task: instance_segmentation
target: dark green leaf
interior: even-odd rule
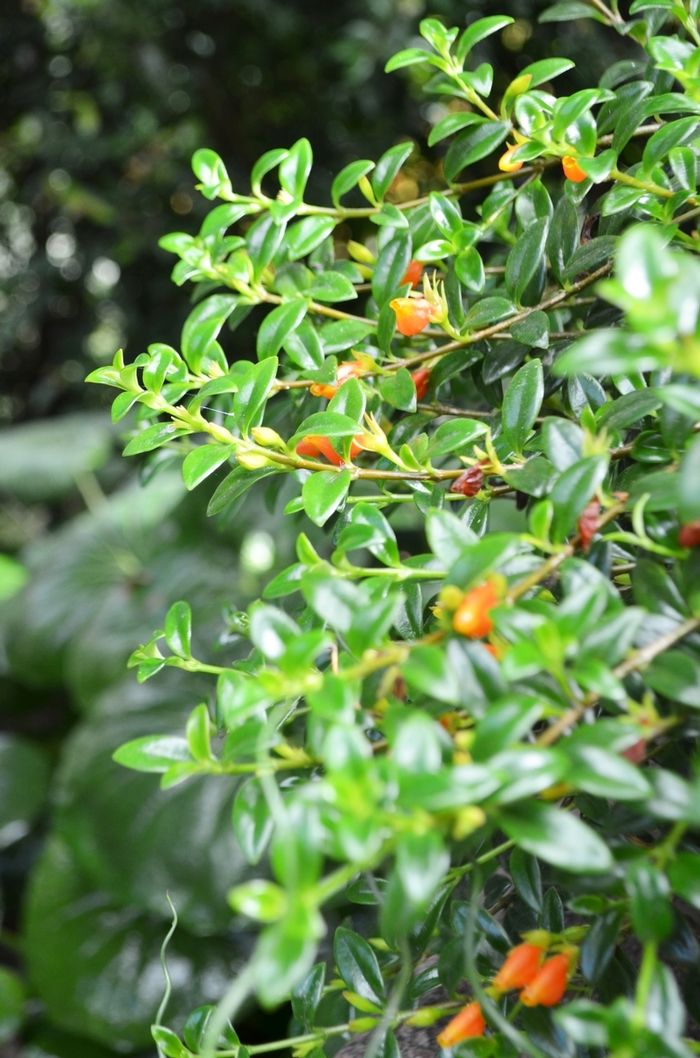
[[[533,222],[520,237],[509,253],[506,264],[505,283],[507,291],[516,303],[520,304],[528,286],[540,267],[544,256],[550,222],[548,218],[544,217]]]
[[[486,157],[504,142],[510,131],[510,123],[503,121],[487,121],[458,134],[448,150],[444,163],[445,177],[449,183],[453,182],[460,172],[466,167]]]
[[[257,353],[259,361],[269,357],[276,357],[287,338],[299,325],[306,314],[308,306],[306,301],[302,299],[296,299],[278,306],[267,315],[260,327],[257,337]]]
[[[335,931],[334,944],[334,956],[337,969],[349,989],[378,1006],[382,1006],[384,994],[384,984],[375,953],[365,939],[348,929],[340,927]]]
[[[529,436],[535,420],[540,410],[544,393],[544,387],[542,363],[540,359],[533,359],[518,370],[508,387],[503,404],[502,421],[504,434],[516,453],[520,454]]]
[[[272,835],[273,823],[269,808],[259,779],[253,778],[240,787],[235,800],[233,810],[233,826],[237,841],[248,862],[254,865],[260,861]]]

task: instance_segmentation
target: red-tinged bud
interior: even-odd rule
[[[450,487],[450,491],[468,497],[476,496],[483,486],[484,476],[481,466],[477,464],[465,470],[458,478],[456,478]]]
[[[582,513],[578,521],[578,532],[582,550],[586,553],[589,551],[592,540],[599,526],[600,510],[600,502],[596,499],[591,500]]]
[[[622,751],[621,756],[622,756],[634,764],[639,764],[643,762],[646,754],[646,746],[647,744],[645,739],[640,739],[633,745]]]
[[[408,283],[413,287],[416,287],[420,280],[423,270],[423,266],[421,262],[412,259],[401,281],[400,285],[404,285]]]
[[[520,170],[523,165],[523,161],[513,161],[513,155],[519,145],[516,145],[509,147],[499,160],[498,166],[501,171],[508,172],[515,172]]]
[[[457,609],[453,617],[453,628],[457,633],[470,638],[482,638],[493,630],[493,622],[489,615],[489,611],[499,604],[500,600],[493,585],[487,582],[471,590],[467,593]]]
[[[422,400],[425,396],[429,385],[431,370],[427,368],[421,368],[411,374],[416,390],[416,396],[418,400]]]
[[[439,310],[424,298],[396,298],[389,303],[395,313],[397,330],[404,336],[411,337],[423,331],[435,317]]]
[[[568,976],[570,961],[569,955],[563,953],[554,956],[545,962],[532,981],[520,994],[520,999],[523,1004],[528,1007],[542,1006],[551,1007],[559,1003],[565,994],[568,982]]]
[[[679,533],[679,542],[682,547],[689,548],[695,548],[700,546],[700,519],[682,526]]]
[[[578,183],[585,181],[588,178],[586,174],[581,168],[575,158],[571,156],[565,156],[562,160],[562,168],[567,179],[573,182]]]
[[[501,992],[522,988],[530,984],[537,975],[544,957],[544,951],[542,947],[528,943],[523,943],[512,949],[492,983],[494,988]]]
[[[478,1002],[472,1002],[460,1011],[437,1037],[438,1044],[443,1048],[452,1047],[463,1040],[483,1036],[486,1026],[485,1020]]]

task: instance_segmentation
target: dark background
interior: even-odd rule
[[[382,67],[394,52],[413,43],[420,17],[431,14],[460,27],[483,14],[510,13],[517,23],[481,46],[481,56],[496,66],[495,97],[525,64],[552,55],[569,56],[579,68],[557,83],[563,92],[593,84],[610,63],[631,54],[634,45],[591,21],[536,25],[545,0],[146,0],[3,0],[0,13],[0,592],[0,805],[0,865],[5,907],[0,953],[7,969],[0,978],[0,1057],[7,1058],[105,1058],[116,1050],[150,1055],[148,1027],[163,991],[157,952],[168,924],[164,892],[170,888],[182,917],[172,952],[176,988],[171,1023],[179,1029],[183,1012],[218,994],[252,941],[226,908],[225,892],[245,870],[231,838],[230,802],[236,785],[202,779],[162,794],[155,778],[118,769],[109,758],[121,741],[157,731],[180,731],[189,709],[211,693],[211,685],[172,672],[140,687],[124,667],[130,652],[161,625],[167,605],[182,597],[192,602],[200,657],[226,646],[226,613],[257,596],[267,575],[291,560],[295,519],[282,520],[273,494],[213,522],[204,518],[207,495],[185,495],[177,473],[162,473],[143,489],[119,451],[106,411],[112,394],[82,380],[123,346],[130,360],[154,340],[177,345],[190,294],[169,282],[172,258],[156,247],[159,236],[173,230],[196,231],[209,205],[196,194],[188,158],[201,145],[221,153],[237,190],[246,191],[249,170],[263,151],[309,137],[316,155],[308,199],[326,203],[332,175],[352,159],[376,156],[407,135],[418,146],[396,192],[406,199],[439,184],[440,152],[426,149],[427,133],[444,112],[422,94],[416,68],[386,76]],[[288,1010],[274,1017],[250,1014],[243,1037],[252,1042],[285,1033]],[[254,315],[224,342],[230,357],[249,356],[257,319]]]

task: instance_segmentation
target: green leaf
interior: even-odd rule
[[[263,879],[255,879],[229,891],[228,900],[233,910],[260,922],[267,923],[276,922],[285,915],[288,907],[288,901],[287,894],[279,885]]]
[[[644,149],[642,163],[645,171],[651,173],[654,167],[665,160],[672,149],[684,146],[697,138],[699,123],[697,115],[670,122],[659,129],[649,138]]]
[[[234,398],[233,405],[233,411],[236,422],[244,436],[247,436],[251,427],[261,424],[265,403],[270,393],[277,374],[278,360],[275,355],[269,355],[259,363],[253,366],[244,377]]]
[[[228,460],[234,451],[233,446],[212,443],[200,445],[187,455],[183,463],[182,472],[184,482],[188,490],[192,490]]]
[[[268,694],[258,681],[234,669],[226,669],[219,677],[217,684],[217,714],[229,730],[234,730],[252,715],[260,711],[260,708],[269,704]],[[283,643],[281,651],[285,650]]]
[[[281,187],[296,201],[301,201],[312,165],[313,157],[311,146],[307,138],[301,138],[292,147],[281,161],[279,167],[279,178]]]
[[[259,779],[254,778],[241,786],[234,802],[233,813],[233,826],[237,841],[247,861],[253,865],[258,864],[272,836],[273,823],[266,797]]]
[[[212,1005],[205,1005],[195,1009],[186,1019],[183,1029],[183,1040],[192,1053],[199,1053],[206,1037],[206,1033],[212,1017],[216,1008]],[[219,1036],[219,1046],[223,1049],[238,1045],[240,1041],[235,1031],[229,1023],[225,1027]],[[245,1058],[245,1054],[240,1052],[241,1058]]]
[[[410,373],[406,368],[401,368],[396,372],[382,379],[380,383],[380,390],[383,400],[392,406],[408,412],[416,411],[416,388]]]
[[[319,332],[323,347],[326,355],[338,353],[359,344],[366,336],[376,330],[375,326],[371,323],[367,323],[359,320],[340,320],[323,326]]]
[[[430,52],[422,48],[409,48],[396,53],[385,65],[385,72],[389,73],[401,68],[427,61],[430,57]]]
[[[377,1005],[381,1008],[383,1004],[385,991],[380,968],[374,951],[364,938],[348,929],[340,927],[335,931],[334,944],[334,957],[338,972],[347,986],[354,992],[363,998]]]
[[[236,466],[219,485],[212,496],[207,508],[207,516],[214,516],[222,511],[231,504],[246,491],[260,480],[280,472],[278,468],[271,466],[252,471],[248,470],[241,466]]]
[[[304,293],[318,301],[332,303],[356,299],[358,295],[352,282],[345,276],[335,271],[331,271],[318,274],[311,285]]]
[[[374,271],[372,281],[372,292],[378,306],[382,307],[384,303],[397,294],[401,286],[401,282],[411,259],[412,243],[411,236],[409,231],[400,230],[381,248]]]
[[[319,333],[309,319],[305,317],[295,330],[288,334],[283,344],[284,350],[296,365],[307,371],[323,368],[324,359],[323,350]]]
[[[539,914],[542,907],[542,886],[539,865],[536,858],[526,852],[522,848],[516,847],[510,855],[509,868],[512,881],[517,893],[526,904]]]
[[[443,845],[441,835],[435,830],[428,830],[422,833],[404,833],[398,837],[395,858],[395,866],[390,877],[384,903],[381,910],[380,921],[383,936],[395,944],[398,938],[407,934],[419,921],[432,899],[449,866],[449,856]]]
[[[544,311],[536,310],[528,315],[524,320],[513,324],[510,330],[513,338],[522,343],[531,347],[545,349],[549,348],[549,319]]]
[[[405,162],[414,149],[413,141],[396,144],[383,154],[377,162],[372,175],[372,187],[377,200],[380,204],[384,199],[386,193]]]
[[[500,826],[515,843],[527,852],[561,869],[578,873],[597,873],[609,870],[613,864],[613,858],[606,844],[595,832],[578,818],[567,812],[542,803],[531,801],[500,810]]]
[[[164,629],[166,641],[172,652],[183,658],[191,658],[191,632],[192,616],[191,609],[188,603],[180,601],[174,604],[169,609],[165,619]]]
[[[700,516],[700,438],[694,438],[684,453],[681,463],[679,486],[680,499],[679,508],[679,516],[683,522],[691,522]]]
[[[644,672],[644,681],[654,690],[673,701],[698,709],[700,705],[700,663],[688,654],[678,650],[670,650],[658,656]]]
[[[492,532],[470,545],[451,568],[447,580],[447,584],[455,584],[466,590],[474,583],[480,581],[499,564],[506,561],[519,550],[519,542],[515,534],[500,532]]]
[[[207,703],[202,703],[191,712],[187,720],[186,733],[188,745],[193,758],[198,762],[206,764],[212,760],[211,743],[211,725]]]
[[[1,734],[0,739],[0,850],[27,835],[34,820],[44,806],[48,790],[50,773],[48,759],[38,746],[23,738],[9,734]]]
[[[326,963],[320,963],[315,965],[306,977],[294,990],[292,997],[292,1010],[295,1018],[307,1032],[311,1032],[315,1024],[316,1013],[323,994],[326,972]]]
[[[195,175],[201,182],[201,193],[210,201],[222,192],[231,192],[231,184],[224,163],[215,151],[205,148],[197,149],[192,158],[192,168]]]
[[[187,1058],[188,1052],[176,1034],[169,1029],[162,1026],[153,1025],[151,1028],[152,1037],[158,1046],[159,1052],[167,1058]]]
[[[625,394],[617,399],[606,404],[596,416],[598,424],[613,430],[618,430],[632,425],[660,407],[661,401],[655,389],[644,388]]]
[[[458,62],[462,65],[474,46],[482,40],[513,23],[514,19],[509,16],[496,15],[478,19],[465,29],[458,41],[456,52]]]
[[[574,786],[596,796],[621,801],[633,801],[642,800],[650,796],[651,792],[649,784],[641,771],[626,759],[604,748],[596,746],[579,746],[571,755],[571,766],[567,776],[568,780]]]
[[[445,510],[433,510],[428,513],[426,520],[426,533],[429,544],[432,551],[445,568],[451,567],[469,545],[475,541],[475,535],[460,519],[450,512]]]
[[[563,472],[555,484],[550,495],[554,508],[553,538],[558,542],[563,540],[574,527],[584,509],[604,480],[609,466],[607,456],[597,455],[583,458]]]
[[[697,854],[689,852],[679,852],[675,857],[668,870],[668,876],[674,892],[695,908],[700,910],[700,858]]]
[[[302,497],[306,514],[316,525],[322,526],[344,501],[347,495],[352,479],[350,470],[344,469],[338,473],[332,472],[314,472],[305,481],[302,488]]]
[[[443,118],[435,125],[430,134],[428,140],[428,145],[432,146],[446,137],[455,133],[466,127],[483,123],[483,118],[479,115],[468,112],[457,112],[459,113],[449,114]]]
[[[548,218],[544,217],[533,222],[520,237],[509,253],[506,263],[505,282],[507,291],[516,303],[520,304],[527,288],[541,266],[544,257],[550,222]]]
[[[267,315],[260,326],[257,337],[257,353],[259,361],[269,357],[276,357],[288,337],[299,325],[306,315],[308,304],[304,299],[299,298],[278,306]]]
[[[579,236],[579,219],[576,207],[568,195],[562,195],[554,211],[547,238],[546,249],[554,274],[559,283],[563,282],[566,268],[577,248]]]
[[[266,928],[260,937],[253,966],[253,970],[258,997],[265,1008],[273,1008],[289,997],[292,990],[308,972],[313,962],[317,947],[317,942],[323,931],[323,922],[318,912],[302,903],[295,903],[290,906],[289,912],[281,921]]]
[[[585,979],[592,984],[597,983],[612,959],[616,946],[623,918],[622,912],[614,910],[595,918],[584,940],[581,949],[581,970]]]
[[[544,385],[542,363],[540,359],[533,359],[518,370],[509,385],[503,402],[502,417],[503,432],[508,442],[517,454],[521,454],[540,409],[544,394]]]
[[[449,663],[443,650],[433,646],[422,646],[414,649],[400,667],[408,684],[435,700],[454,705],[461,703],[461,691],[457,675]]]
[[[514,314],[517,310],[513,303],[507,299],[499,296],[488,296],[478,301],[467,314],[464,321],[464,329],[468,332],[477,331]]]
[[[123,453],[126,457],[154,450],[189,432],[187,429],[178,428],[172,423],[158,423],[145,429],[129,442]]]
[[[16,972],[2,967],[0,971],[0,1044],[4,1043],[17,1034],[22,1024],[26,999],[25,990],[21,977]]]
[[[445,177],[448,183],[452,183],[463,169],[486,157],[504,142],[510,131],[510,123],[503,121],[487,121],[482,124],[477,125],[457,135],[450,147],[445,157],[444,166]]]
[[[222,294],[215,294],[198,303],[188,316],[182,329],[181,340],[182,354],[191,370],[196,373],[206,369],[208,358],[217,363],[225,372],[229,367],[221,354],[215,351],[215,343],[224,323],[237,306],[239,300],[236,295]]]
[[[10,598],[17,594],[24,586],[29,579],[29,572],[26,567],[14,559],[0,553],[0,602]]]
[[[427,453],[431,458],[464,451],[468,449],[476,440],[487,432],[487,428],[485,424],[476,420],[465,418],[460,418],[442,423],[435,432],[428,446]]]
[[[309,435],[320,435],[331,438],[353,437],[359,432],[360,427],[357,421],[345,414],[327,411],[314,413],[306,418],[298,428],[293,441]]]
[[[337,223],[335,217],[311,216],[302,219],[287,230],[285,241],[288,259],[294,261],[306,256],[319,246],[333,231]]]
[[[544,713],[544,705],[536,699],[528,696],[511,694],[505,699],[493,705],[477,725],[475,739],[470,751],[475,761],[487,761],[498,753],[517,743],[528,734]]]
[[[355,187],[361,178],[369,173],[374,167],[374,162],[367,160],[357,160],[346,165],[334,178],[331,188],[331,199],[337,210],[341,207],[340,201],[342,197]]]
[[[670,889],[668,879],[661,871],[646,860],[631,864],[627,871],[626,887],[630,902],[630,912],[633,928],[640,941],[644,944],[661,942],[669,936],[674,926],[674,918],[669,899]]]
[[[144,772],[165,773],[173,763],[192,762],[192,756],[186,739],[179,736],[158,736],[154,735],[138,738],[119,747],[113,754],[114,761],[125,767]]]
[[[581,428],[571,421],[562,418],[548,417],[542,427],[542,435],[545,451],[551,463],[560,471],[564,471],[581,459],[582,455],[584,434]]]
[[[261,194],[261,183],[264,176],[278,166],[288,155],[289,151],[283,148],[275,148],[266,152],[256,161],[251,172],[251,187],[253,194],[257,195]]]

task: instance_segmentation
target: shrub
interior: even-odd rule
[[[331,531],[297,536],[297,561],[267,584],[262,599],[231,619],[229,665],[214,665],[192,656],[190,608],[180,601],[131,662],[143,682],[167,666],[217,676],[216,692],[192,710],[185,732],[144,737],[121,746],[116,761],[138,770],[161,773],[165,789],[199,775],[243,776],[232,816],[238,844],[261,878],[231,889],[230,907],[261,926],[255,951],[218,1006],[193,1012],[181,1040],[158,1019],[153,1034],[162,1055],[249,1054],[275,1045],[243,1046],[228,1021],[252,992],[268,1008],[291,996],[295,1026],[279,1046],[301,1058],[371,1028],[373,1054],[397,1055],[395,1028],[455,1017],[438,1038],[461,1055],[691,1055],[682,991],[695,1017],[692,970],[699,957],[691,909],[700,907],[695,710],[700,707],[699,482],[700,269],[695,256],[700,110],[698,3],[634,2],[627,16],[596,0],[549,7],[543,21],[589,16],[638,42],[636,58],[615,64],[595,87],[556,97],[553,84],[573,64],[557,57],[527,65],[494,104],[491,66],[478,62],[479,43],[513,21],[497,15],[477,20],[462,33],[428,17],[419,26],[425,45],[396,54],[386,69],[417,66],[446,109],[431,142],[450,141],[443,162],[445,188],[419,201],[393,202],[391,192],[414,145],[399,142],[377,161],[353,161],[333,181],[330,207],[304,201],[313,155],[307,140],[265,154],[252,169],[250,195],[235,193],[221,159],[211,150],[197,150],[192,163],[204,198],[220,200],[196,236],[169,234],[160,243],[179,257],[172,279],[195,284],[195,304],[183,328],[181,350],[154,343],[129,366],[120,357],[88,378],[120,388],[113,419],[138,412],[125,455],[179,460],[188,489],[231,465],[210,499],[210,514],[229,509],[252,487],[286,504],[287,515]],[[255,360],[229,359],[218,339],[261,305]],[[337,929],[325,962],[314,962],[327,929],[322,910],[331,901],[362,909]],[[422,553],[399,550],[397,526],[414,533]],[[356,227],[354,240],[332,241],[338,223]],[[415,1008],[439,982],[448,998]],[[344,205],[357,188],[368,204]],[[486,159],[486,177],[468,172]]]

